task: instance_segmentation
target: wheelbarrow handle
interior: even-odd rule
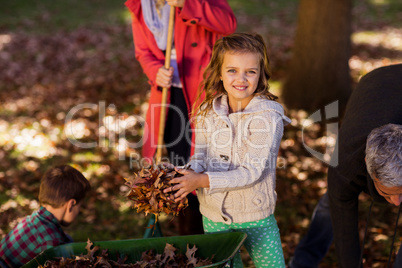
[[[161,110],[160,117],[159,130],[157,147],[156,158],[156,163],[160,163],[162,156],[163,143],[164,137],[164,133],[166,117],[166,108],[168,92],[168,88],[163,87],[162,91]],[[167,45],[165,57],[165,68],[168,69],[170,68],[171,53],[173,41],[173,35],[175,15],[175,6],[170,6],[169,24],[168,27]]]

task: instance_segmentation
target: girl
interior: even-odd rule
[[[176,169],[184,176],[171,180],[176,184],[164,192],[176,191],[173,196],[177,202],[196,189],[203,218],[204,231],[207,233],[218,232],[239,231],[247,233],[245,246],[256,266],[285,267],[279,232],[276,221],[273,215],[276,201],[275,180],[276,160],[284,125],[290,122],[280,104],[274,101],[276,97],[268,91],[269,87],[270,68],[265,45],[262,37],[257,34],[236,33],[218,40],[214,46],[211,60],[204,74],[203,86],[206,97],[197,110],[196,127],[195,152],[190,162],[192,170]],[[235,267],[242,267],[240,254],[236,254]]]

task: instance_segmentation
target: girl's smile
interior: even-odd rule
[[[247,86],[236,86],[235,84],[234,88],[240,91],[243,91],[247,89]]]
[[[228,95],[229,104],[231,112],[238,112],[243,110],[251,100],[258,85],[260,74],[260,65],[259,63],[260,59],[258,54],[249,52],[239,53],[227,52],[224,56],[221,72],[221,78],[224,87]]]

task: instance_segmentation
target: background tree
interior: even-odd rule
[[[351,43],[350,39],[351,31],[351,0],[301,0],[299,6],[297,27],[293,49],[293,57],[290,63],[290,67],[288,75],[283,88],[282,96],[287,108],[296,109],[304,109],[309,111],[313,111],[335,100],[339,100],[342,111],[351,92],[351,82],[348,63],[351,53]]]

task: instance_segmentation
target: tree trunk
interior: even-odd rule
[[[338,99],[341,111],[342,111],[351,92],[351,82],[348,63],[351,51],[351,43],[350,39],[351,29],[351,0],[300,0],[298,22],[293,51],[293,57],[290,64],[289,74],[284,84],[282,95],[284,102],[288,109],[304,109],[310,112],[314,111]]]

